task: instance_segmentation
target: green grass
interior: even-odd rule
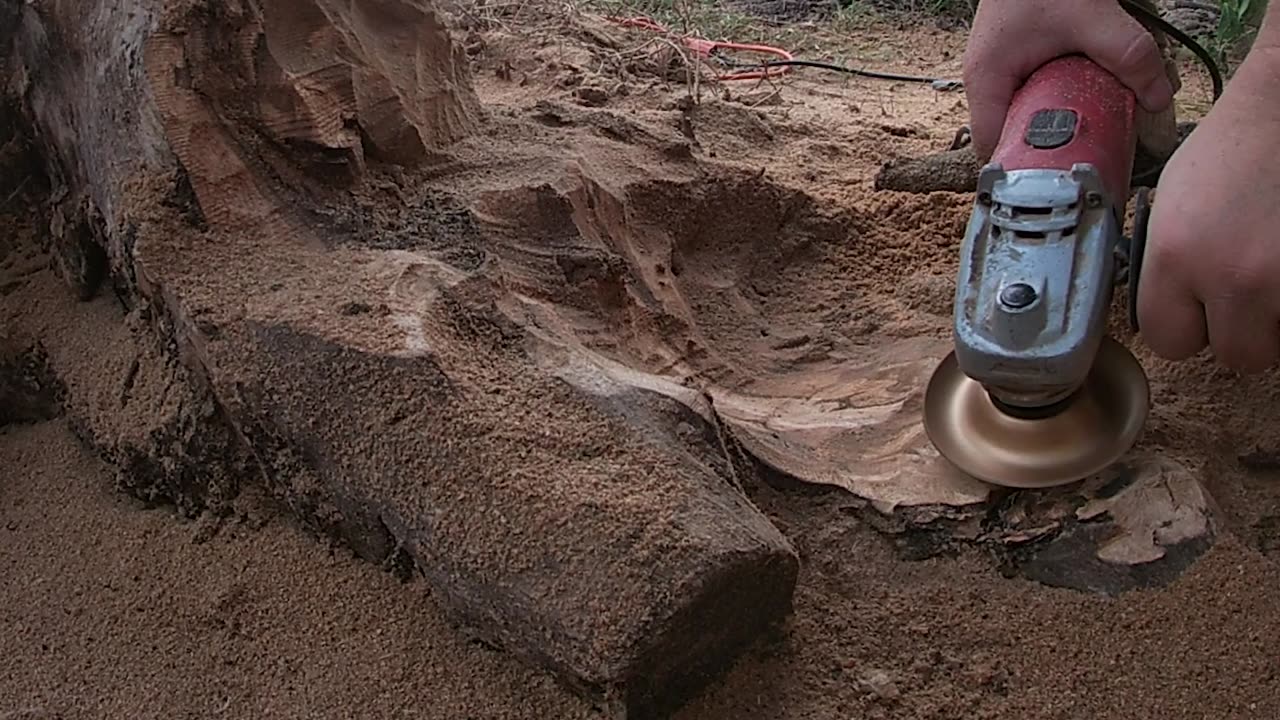
[[[1246,53],[1254,40],[1267,6],[1267,0],[1220,0],[1221,15],[1212,41],[1213,49],[1221,59],[1232,65]]]
[[[758,34],[760,20],[725,7],[723,3],[715,0],[587,0],[581,5],[584,9],[604,15],[625,17],[636,16],[648,17],[676,33],[700,35],[712,40],[741,39]]]
[[[773,42],[798,39],[806,30],[793,25],[771,25],[729,6],[726,0],[581,0],[581,7],[595,13],[623,16],[648,16],[676,33],[697,35],[713,40],[729,40],[743,42]],[[965,25],[971,20],[978,0],[831,0],[831,10],[818,26],[837,33],[853,33],[878,19],[901,14],[944,18]],[[1202,44],[1219,58],[1225,69],[1233,66],[1247,53],[1265,12],[1268,0],[1219,0],[1221,11],[1218,25],[1211,37],[1201,39]]]
[[[837,5],[833,13],[830,21],[833,30],[839,32],[852,32],[864,27],[867,22],[876,16],[875,10],[866,3],[855,0],[844,5]]]
[[[819,28],[837,32],[852,32],[865,27],[870,22],[897,14],[943,16],[964,22],[971,18],[977,0],[829,0],[829,10],[815,23],[791,23],[771,24],[759,18],[732,8],[726,0],[580,0],[580,7],[599,14],[622,16],[647,16],[679,34],[694,34],[713,40],[759,42],[782,39]]]

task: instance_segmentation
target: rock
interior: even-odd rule
[[[575,89],[574,94],[580,104],[590,106],[601,106],[608,102],[610,95],[607,90],[596,85],[585,85]]]
[[[0,335],[0,426],[12,423],[27,423],[56,418],[61,412],[61,403],[66,390],[60,381],[50,372],[44,350],[33,342],[20,340],[16,337]]]
[[[887,701],[897,700],[900,696],[899,688],[890,674],[882,670],[872,668],[863,671],[859,678],[858,683],[863,692],[870,694],[880,700]]]

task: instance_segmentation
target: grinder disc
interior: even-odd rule
[[[937,450],[960,470],[990,484],[1019,488],[1043,488],[1071,483],[1100,472],[1116,461],[1136,443],[1149,411],[1149,385],[1142,367],[1126,347],[1108,337],[1103,339],[1092,369],[1081,389],[1065,403],[1060,413],[1041,419],[1019,419],[1002,412],[979,383],[966,376],[959,368],[954,352],[948,355],[936,369],[925,391],[924,428]]]

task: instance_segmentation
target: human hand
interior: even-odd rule
[[[1217,103],[1167,163],[1159,181],[1148,227],[1148,242],[1138,288],[1138,320],[1146,343],[1156,354],[1171,360],[1185,360],[1208,346],[1222,365],[1247,374],[1268,369],[1280,356],[1280,168],[1275,164],[1280,142],[1280,110],[1274,90],[1280,77],[1280,61],[1256,49],[1239,69]]]
[[[1162,112],[1171,102],[1175,91],[1154,36],[1114,0],[981,0],[965,52],[963,76],[969,105],[973,146],[981,162],[988,161],[997,144],[1013,94],[1035,70],[1046,63],[1066,54],[1084,54],[1112,73],[1134,92],[1141,108],[1153,114]]]

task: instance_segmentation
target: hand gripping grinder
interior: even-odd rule
[[[1123,225],[1137,143],[1135,95],[1115,77],[1088,58],[1072,55],[1049,62],[1031,76],[1014,97],[993,158],[980,171],[973,212],[962,243],[954,305],[954,349],[937,368],[925,391],[924,429],[939,452],[963,472],[995,485],[1030,488],[1067,484],[1104,470],[1133,446],[1142,430],[1150,404],[1146,373],[1131,353],[1107,333],[1114,286],[1127,275],[1131,324],[1146,223],[1145,195],[1140,195],[1133,240],[1124,238]]]

